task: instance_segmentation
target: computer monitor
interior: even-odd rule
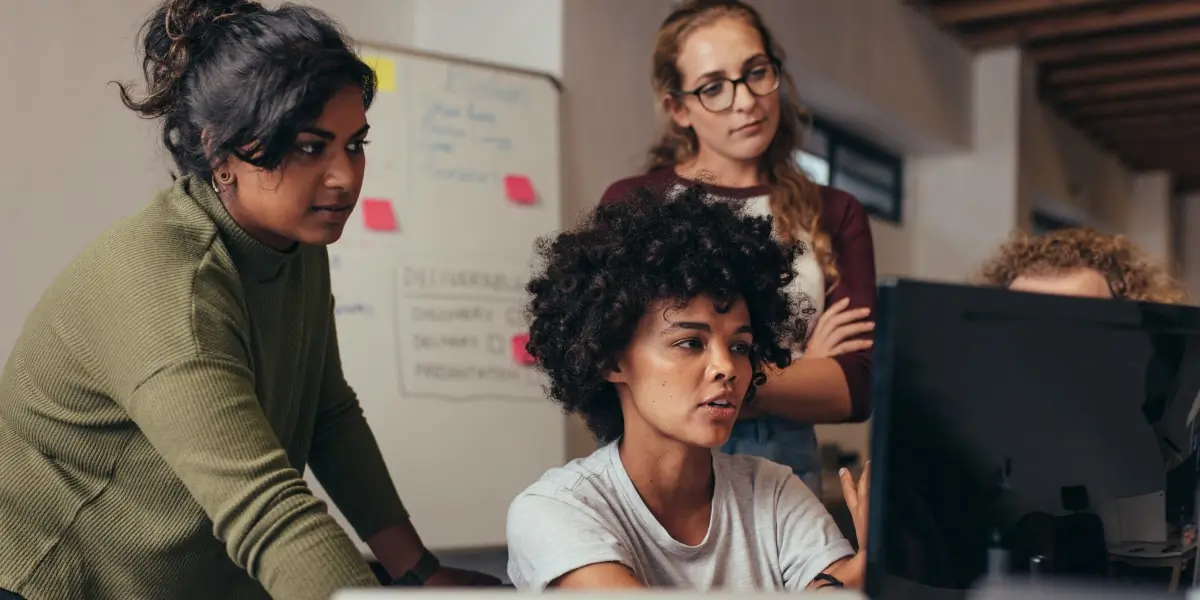
[[[1200,308],[1019,293],[1002,290],[899,279],[881,282],[876,317],[871,509],[868,542],[867,594],[876,600],[962,598],[991,574],[1012,576],[1032,570],[1040,577],[1103,578],[1108,557],[1106,545],[1119,541],[1110,515],[1117,500],[1166,490],[1169,470],[1195,464],[1192,430],[1188,423],[1200,388]]]

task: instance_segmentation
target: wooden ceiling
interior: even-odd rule
[[[1039,94],[1058,113],[1137,170],[1166,170],[1174,172],[1181,189],[1200,189],[1200,0],[907,0],[911,5],[974,50],[1018,44],[1038,67]]]

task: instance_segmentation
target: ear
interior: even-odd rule
[[[604,373],[604,378],[610,383],[626,383],[627,379],[623,370],[622,371],[623,358],[618,357],[612,368]]]
[[[670,94],[664,94],[662,101],[662,105],[664,110],[672,119],[675,124],[680,127],[686,129],[691,128],[690,112],[683,99]]]

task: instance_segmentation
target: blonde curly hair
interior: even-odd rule
[[[1188,299],[1185,290],[1165,266],[1154,260],[1139,248],[1122,236],[1104,234],[1088,228],[1068,228],[1032,236],[1023,232],[1016,232],[984,266],[977,278],[981,284],[1007,288],[1019,277],[1049,275],[1080,269],[1091,269],[1103,275],[1114,298],[1170,304],[1183,303]]]

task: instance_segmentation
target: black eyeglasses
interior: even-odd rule
[[[777,90],[780,83],[779,65],[776,61],[752,66],[740,78],[734,79],[722,78],[709,81],[692,90],[678,90],[676,95],[694,95],[705,109],[711,112],[722,112],[730,109],[734,105],[738,84],[743,84],[750,93],[758,97],[765,96]]]

